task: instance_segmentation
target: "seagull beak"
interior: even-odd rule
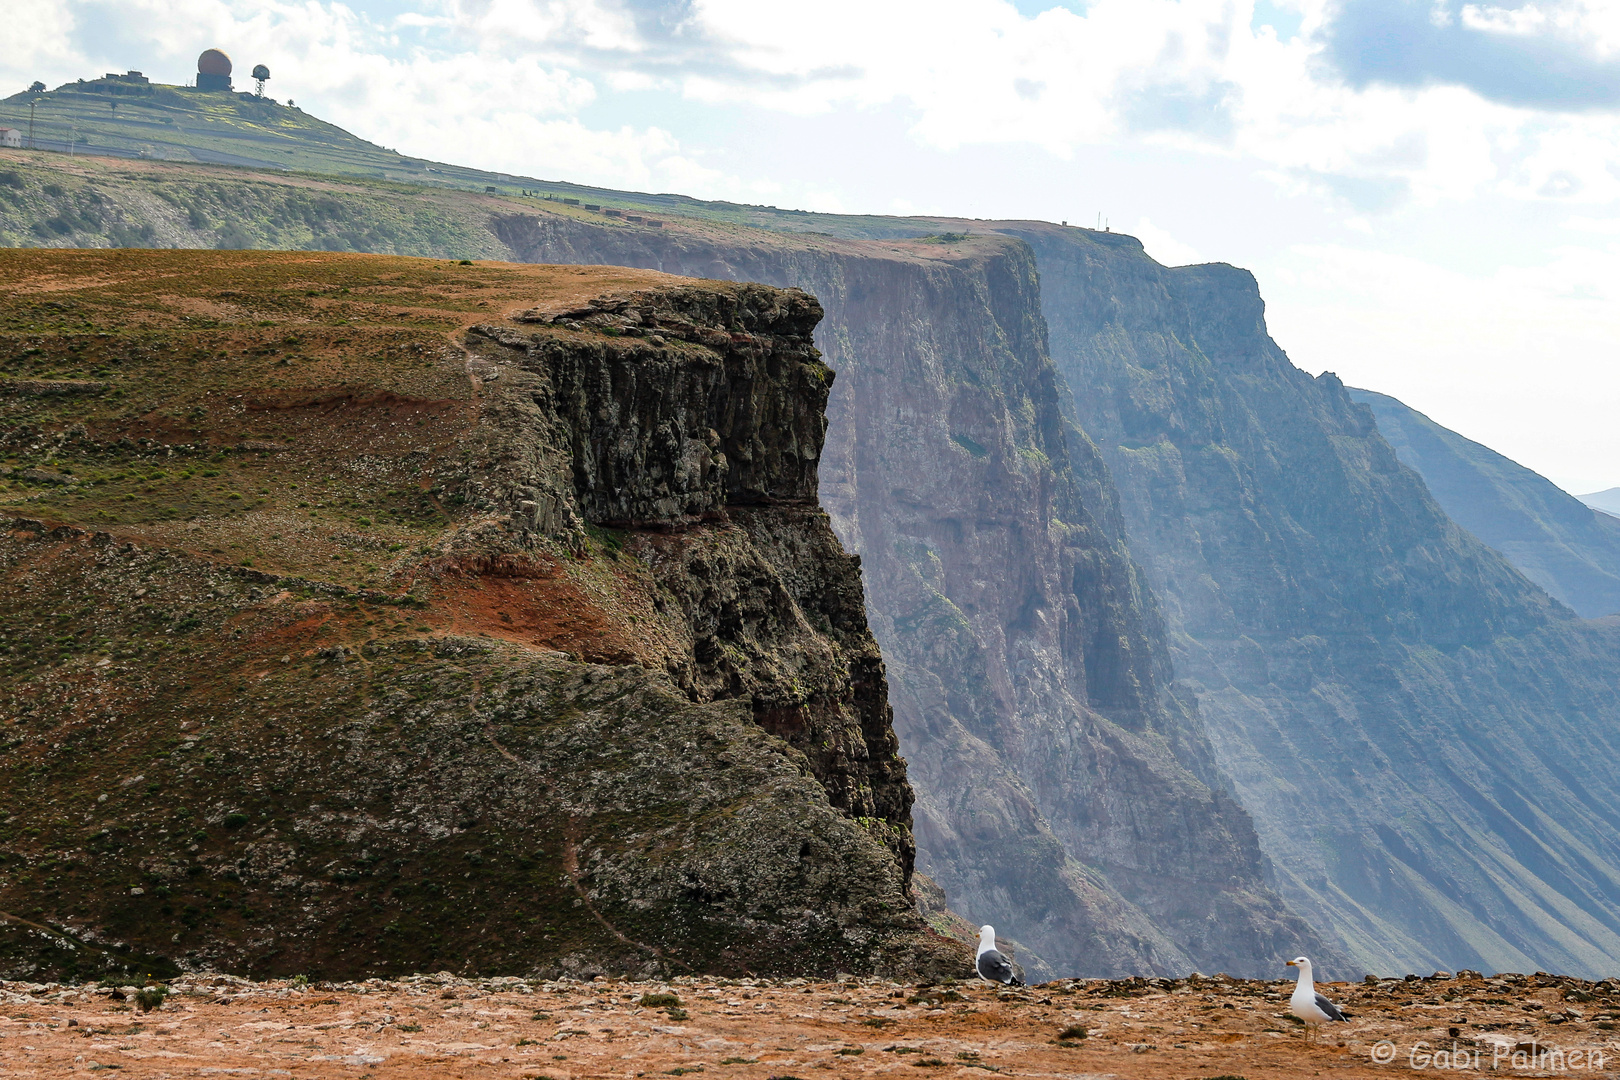
[[[1295,961],[1290,960],[1285,962],[1285,966],[1297,966]]]

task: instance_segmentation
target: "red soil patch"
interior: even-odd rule
[[[464,635],[492,637],[528,646],[569,653],[577,659],[595,663],[659,665],[662,658],[650,655],[646,641],[594,598],[552,558],[503,555],[493,559],[438,563],[433,568],[432,608],[422,614],[424,621],[438,629]]]

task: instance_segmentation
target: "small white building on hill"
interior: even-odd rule
[[[19,148],[23,147],[23,132],[19,129],[7,127],[0,127],[0,147]]]

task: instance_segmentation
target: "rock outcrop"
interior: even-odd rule
[[[490,973],[956,971],[962,950],[928,931],[909,900],[911,793],[890,723],[883,663],[865,621],[857,561],[842,551],[815,496],[830,372],[809,341],[821,309],[804,293],[613,270],[462,266],[360,256],[127,252],[9,253],[0,262],[7,371],[38,381],[97,372],[101,395],[7,395],[0,438],[19,467],[0,492],[13,520],[0,541],[1,741],[0,964],[10,977],[198,964],[236,972],[347,975],[445,969]],[[60,483],[24,475],[48,464]]]
[[[1031,973],[1260,972],[1307,947],[1331,952],[1277,901],[1250,822],[1215,765],[1194,706],[1174,692],[1159,613],[1129,556],[1106,465],[1074,420],[1068,392],[1047,353],[1036,265],[1024,243],[990,235],[875,244],[692,228],[653,231],[602,227],[557,214],[496,219],[496,234],[521,259],[548,262],[607,263],[802,287],[828,308],[816,340],[839,375],[829,406],[829,444],[820,465],[822,498],[845,545],[861,554],[872,622],[889,666],[895,725],[919,795],[916,811],[920,867],[941,884],[953,907],[976,922],[991,921],[1022,945]]]

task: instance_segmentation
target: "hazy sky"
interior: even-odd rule
[[[223,47],[243,71],[262,61],[274,71],[267,92],[402,152],[536,176],[820,210],[1041,218],[1093,224],[1100,213],[1166,263],[1224,260],[1251,268],[1261,281],[1273,333],[1300,367],[1393,395],[1579,493],[1620,484],[1620,0],[1475,3],[1446,0],[830,0],[817,3],[731,0],[9,0],[0,93],[133,67],[160,81],[184,82],[203,46]]]

